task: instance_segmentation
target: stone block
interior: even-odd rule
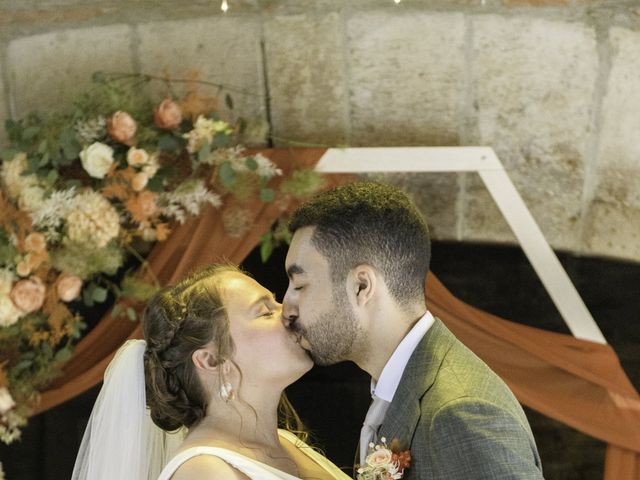
[[[348,138],[348,100],[342,23],[338,13],[330,13],[320,17],[301,15],[278,16],[266,21],[264,28],[266,61],[270,98],[272,126],[278,147],[287,145],[287,140],[335,145],[344,145]]]
[[[587,211],[585,229],[584,227],[585,249],[588,253],[636,260],[640,259],[640,193],[640,175],[638,170],[628,170],[611,168],[599,172],[598,183]]]
[[[220,111],[231,120],[239,116],[248,119],[266,119],[265,96],[260,41],[260,25],[256,19],[248,17],[233,17],[214,16],[210,17],[143,24],[137,27],[139,40],[138,55],[141,72],[184,79],[192,77],[195,71],[199,80],[215,83],[224,87],[200,85],[198,88],[201,93],[214,96],[218,94]],[[234,106],[232,112],[225,108],[224,97],[227,93],[232,97]],[[157,84],[157,95],[166,95],[168,92],[162,84]],[[185,92],[185,84],[174,84],[175,93]]]
[[[640,117],[637,113],[640,109],[640,100],[638,79],[640,78],[640,32],[615,27],[610,30],[611,58],[611,68],[608,79],[608,83],[602,109],[602,124],[596,165],[599,170],[611,166],[623,168],[635,168],[640,175],[640,144],[638,140],[638,133],[640,129]]]
[[[131,28],[125,25],[118,24],[102,27],[96,26],[89,28],[64,30],[21,38],[12,41],[8,47],[8,66],[10,75],[11,89],[17,116],[21,117],[34,110],[44,111],[68,106],[82,88],[90,84],[92,73],[99,70],[113,72],[133,72],[131,49]]]
[[[397,14],[381,12],[353,15],[347,22],[347,33],[349,45],[348,60],[351,118],[351,144],[355,146],[430,145],[459,145],[460,139],[461,117],[465,99],[465,19],[461,13],[408,12]]]
[[[589,145],[592,108],[598,65],[597,45],[593,29],[587,25],[532,17],[501,17],[494,14],[473,17],[473,35],[471,77],[474,101],[475,128],[469,133],[473,143],[492,146],[505,166],[547,239],[554,247],[573,249],[580,243],[577,225],[581,214],[586,157]],[[496,220],[496,237],[503,238],[503,223],[494,216],[490,207],[485,212],[486,200],[474,198],[478,191],[473,189],[467,192],[468,203],[465,213],[465,238],[491,237],[491,221]],[[483,222],[476,222],[473,218],[483,218]]]
[[[459,218],[458,211],[460,191],[460,184],[463,174],[451,173],[400,173],[388,174],[368,174],[364,178],[397,186],[407,193],[423,215],[428,225],[431,237],[435,240],[458,240],[458,222]]]

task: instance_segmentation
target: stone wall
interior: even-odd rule
[[[496,150],[553,248],[575,252],[640,260],[640,64],[640,8],[636,1],[574,0],[404,0],[396,5],[393,0],[229,0],[231,9],[223,15],[218,0],[190,1],[5,0],[0,7],[0,119],[21,117],[33,109],[50,109],[71,99],[94,71],[160,73],[182,78],[188,69],[199,68],[205,79],[228,85],[240,114],[269,122],[273,146],[308,144],[364,146],[431,145],[490,145]],[[511,242],[516,241],[476,174],[387,175],[386,179],[408,189],[429,218],[436,239]]]

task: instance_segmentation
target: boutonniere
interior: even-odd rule
[[[368,454],[364,465],[360,465],[357,471],[357,480],[397,480],[402,479],[406,469],[410,468],[411,464],[411,455],[410,450],[401,451],[399,447],[400,443],[396,438],[391,443],[391,447],[387,447],[386,440],[383,436],[380,444],[375,445],[372,443],[369,444]]]

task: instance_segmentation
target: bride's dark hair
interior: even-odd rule
[[[162,289],[151,298],[146,307],[142,321],[143,333],[147,344],[144,357],[146,401],[154,424],[167,431],[174,431],[183,426],[189,428],[204,418],[208,404],[208,399],[192,361],[192,354],[213,341],[219,362],[232,359],[235,346],[230,333],[229,322],[221,293],[221,274],[232,272],[243,273],[237,267],[226,265],[215,265],[198,271],[176,284]],[[305,438],[304,426],[283,393],[280,405],[281,425]]]

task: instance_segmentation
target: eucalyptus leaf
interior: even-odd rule
[[[251,171],[255,171],[257,170],[259,165],[258,164],[254,157],[246,157],[245,162],[246,167]]]
[[[66,348],[60,350],[55,354],[54,359],[57,362],[65,362],[71,357],[71,353],[70,349]]]
[[[22,139],[26,141],[28,141],[34,139],[40,132],[40,127],[34,126],[29,126],[22,131]]]
[[[92,298],[95,302],[100,303],[102,303],[107,300],[108,290],[102,287],[100,287],[96,286],[93,290],[92,294]]]
[[[276,192],[273,189],[269,188],[262,188],[260,192],[260,199],[265,202],[270,202],[274,200],[276,196]]]
[[[198,161],[201,163],[205,163],[209,156],[210,152],[210,146],[209,141],[205,139],[198,153]]]
[[[7,162],[13,159],[18,152],[19,151],[17,151],[13,149],[6,149],[2,154],[2,158],[4,162]]]
[[[213,139],[213,146],[217,148],[229,146],[231,140],[230,136],[224,133],[220,132],[216,133]]]
[[[261,243],[260,248],[261,260],[265,264],[270,257],[273,251],[274,247],[273,240],[273,236],[272,232],[268,232],[261,237]]]
[[[56,170],[50,170],[46,177],[48,182],[52,184],[54,184],[57,180],[59,177],[58,171]]]
[[[236,174],[231,165],[230,162],[224,162],[220,165],[219,176],[220,180],[223,185],[228,188],[232,186],[235,182],[236,178]]]
[[[130,307],[129,306],[126,310],[127,317],[132,321],[135,321],[137,318],[137,314],[134,308]]]

